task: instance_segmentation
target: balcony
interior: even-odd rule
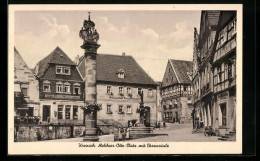
[[[15,116],[14,119],[15,124],[38,124],[40,119],[40,117],[38,116]]]

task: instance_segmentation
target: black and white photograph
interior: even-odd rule
[[[9,75],[8,88],[13,97],[9,98],[8,113],[8,130],[9,151],[13,154],[61,154],[65,153],[80,154],[92,154],[109,153],[109,147],[113,154],[120,153],[134,153],[138,154],[155,153],[219,153],[211,150],[215,147],[221,153],[241,153],[242,113],[242,89],[241,85],[242,77],[242,26],[241,5],[226,6],[216,5],[195,6],[189,5],[143,5],[135,6],[121,5],[125,10],[115,5],[98,5],[68,6],[36,5],[35,7],[10,5],[10,10],[9,27],[11,35],[9,41]],[[20,147],[34,145],[26,150]]]

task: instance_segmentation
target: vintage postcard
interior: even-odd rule
[[[234,5],[160,5],[9,5],[8,30],[8,90],[9,94],[8,115],[8,155],[85,154],[242,154],[242,10],[243,6],[238,4]]]

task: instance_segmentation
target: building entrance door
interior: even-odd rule
[[[226,117],[226,103],[222,103],[224,104],[220,104],[221,113],[222,117],[222,126],[226,126],[226,120],[227,122]]]
[[[43,114],[42,121],[48,121],[48,117],[50,117],[50,105],[43,105]]]
[[[175,112],[175,118],[176,116],[175,121],[176,122],[180,121],[178,119],[178,112]]]

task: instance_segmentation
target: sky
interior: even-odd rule
[[[193,53],[193,37],[194,27],[199,28],[201,11],[91,11],[91,20],[96,24],[96,28],[100,36],[99,42],[100,46],[97,53],[120,55],[124,52],[127,55],[131,55],[144,70],[156,81],[162,81],[166,66],[169,59],[187,60],[192,61]],[[88,11],[15,11],[15,30],[14,34],[15,46],[29,67],[33,69],[39,61],[48,55],[58,46],[73,60],[77,55],[82,56],[85,52],[79,47],[83,44],[83,40],[79,36],[79,31],[83,25],[83,21],[88,19]]]

